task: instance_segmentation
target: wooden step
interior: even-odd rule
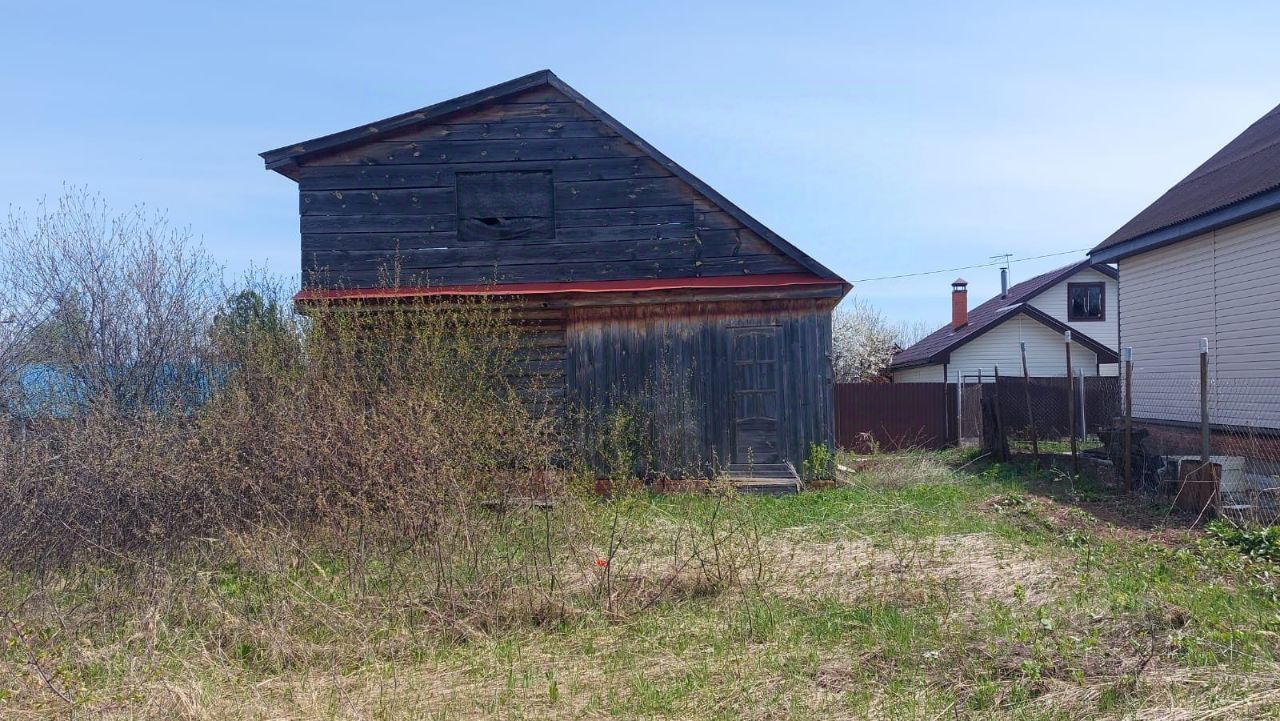
[[[740,493],[776,496],[788,495],[798,493],[800,489],[798,481],[784,481],[780,480],[770,481],[757,481],[733,481],[734,489]]]
[[[789,464],[781,463],[779,464],[757,464],[753,465],[743,464],[732,464],[727,467],[727,474],[729,478],[757,479],[768,478],[798,479],[798,475]]]
[[[727,469],[726,478],[739,492],[769,495],[782,495],[800,491],[800,480],[794,469],[788,464],[732,464]]]

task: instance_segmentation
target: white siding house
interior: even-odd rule
[[[1063,377],[1067,376],[1066,347],[1063,334],[1025,316],[1016,316],[996,326],[981,337],[952,351],[948,365],[952,382],[958,372],[970,377],[980,371],[985,378],[991,378],[999,367],[1001,374],[1022,376],[1020,343],[1026,342],[1028,371],[1032,377]],[[1071,345],[1072,372],[1082,371],[1085,376],[1098,376],[1097,353],[1074,341]]]
[[[1034,377],[1065,377],[1067,373],[1065,331],[1072,331],[1071,358],[1072,371],[1090,376],[1117,374],[1118,324],[1116,270],[1106,266],[1093,267],[1085,260],[1050,272],[1011,287],[1007,292],[968,310],[967,284],[961,279],[952,285],[952,322],[895,356],[891,368],[894,383],[956,382],[957,377],[993,379],[997,367],[1002,375],[1022,375],[1021,345],[1026,344],[1028,373]]]
[[[1201,338],[1209,340],[1210,420],[1217,427],[1280,430],[1280,261],[1280,107],[1276,107],[1090,252],[1093,261],[1118,264],[1122,302],[1119,331],[1121,346],[1133,348],[1133,400],[1135,417],[1168,425],[1199,421],[1199,350]]]
[[[945,366],[940,364],[934,364],[892,371],[892,379],[894,383],[935,383],[948,381],[945,375]]]
[[[1199,400],[1192,388],[1198,385],[1200,339],[1209,339],[1209,378],[1216,392],[1211,395],[1211,416],[1218,424],[1280,428],[1280,282],[1280,212],[1273,213],[1189,238],[1181,242],[1118,260],[1126,299],[1120,327],[1124,345],[1133,348],[1136,369],[1133,382],[1135,416],[1190,422],[1199,420]]]
[[[1118,284],[1115,277],[1093,268],[1088,268],[1068,279],[1062,281],[1027,301],[1053,318],[1069,326],[1076,332],[1083,333],[1115,350],[1119,348]],[[1100,320],[1080,320],[1071,318],[1068,309],[1069,287],[1074,284],[1100,282],[1104,289],[1104,313]],[[1118,363],[1103,363],[1099,375],[1118,375]]]

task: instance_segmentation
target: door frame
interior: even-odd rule
[[[729,461],[731,465],[736,464],[738,453],[738,429],[737,406],[738,397],[736,343],[739,335],[758,334],[767,334],[772,336],[774,341],[775,393],[777,410],[773,438],[777,456],[777,463],[784,463],[788,461],[783,444],[784,393],[782,352],[783,338],[783,326],[779,323],[762,323],[758,324],[730,326],[729,351],[730,368],[729,427],[730,434]]]

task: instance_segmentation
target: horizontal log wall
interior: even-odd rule
[[[473,284],[495,282],[557,282],[804,272],[801,267],[554,88],[540,88],[440,123],[308,161],[298,171],[304,281],[310,287],[352,287]],[[555,232],[540,230],[528,239],[459,240],[457,173],[523,171],[550,170]]]

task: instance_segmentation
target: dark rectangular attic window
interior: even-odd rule
[[[1100,282],[1068,283],[1068,322],[1100,321],[1105,320],[1105,284]]]
[[[547,171],[475,172],[457,173],[456,178],[458,221],[458,237],[460,241],[539,239],[551,239],[555,238],[552,173]]]

